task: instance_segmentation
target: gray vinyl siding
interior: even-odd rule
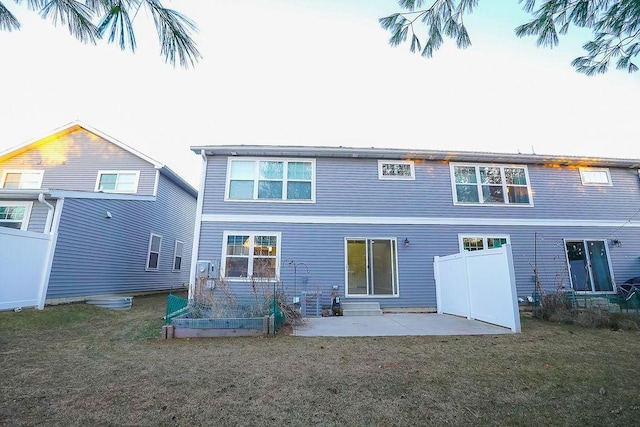
[[[45,227],[49,209],[48,207],[36,200],[33,203],[28,225],[28,231],[38,232],[41,233],[46,231],[44,229]],[[56,199],[47,199],[46,201],[55,207],[56,205]]]
[[[4,161],[0,165],[0,174],[5,170],[44,170],[42,188],[85,191],[94,192],[99,170],[140,171],[137,195],[153,195],[156,176],[156,170],[152,164],[133,154],[85,130],[80,129],[45,143]]]
[[[227,157],[209,157],[204,195],[203,213],[230,214],[282,215],[432,217],[459,218],[515,218],[626,221],[636,213],[640,204],[640,189],[637,169],[610,168],[613,186],[582,186],[579,168],[569,168],[552,165],[527,165],[532,193],[533,206],[517,206],[495,205],[472,206],[454,205],[449,162],[415,161],[415,180],[378,180],[377,159],[316,158],[316,203],[224,201]]]
[[[458,233],[483,235],[508,234],[511,242],[518,295],[522,297],[533,294],[535,284],[534,268],[537,268],[541,285],[546,292],[553,292],[558,290],[571,288],[564,243],[565,240],[605,240],[611,263],[614,282],[619,284],[632,277],[640,275],[640,263],[637,255],[640,251],[640,234],[638,228],[600,227],[537,227],[509,226],[495,227],[463,226],[459,227],[448,227],[454,235],[456,245],[454,252],[458,252]],[[622,246],[614,247],[608,243],[614,237],[623,242]]]
[[[48,299],[104,294],[141,292],[174,289],[188,283],[191,258],[190,248],[193,244],[193,228],[195,219],[196,199],[161,174],[159,183],[157,201],[74,199],[65,199],[47,295]],[[145,271],[150,233],[161,235],[162,239],[158,271]],[[182,268],[180,272],[172,272],[175,240],[184,241]],[[111,212],[112,218],[106,218],[106,211]]]
[[[248,232],[257,231],[282,233],[280,253],[281,259],[280,279],[289,297],[300,296],[303,291],[320,291],[326,296],[330,296],[333,285],[338,285],[341,293],[344,294],[345,276],[345,237],[377,237],[398,238],[398,262],[400,298],[393,297],[376,299],[384,307],[435,307],[435,287],[433,283],[433,271],[432,260],[426,260],[420,246],[405,248],[401,243],[411,230],[405,226],[326,225],[282,224],[254,223],[250,224],[228,223],[202,223],[199,259],[211,261],[216,265],[220,265],[222,252],[224,231]],[[295,261],[298,266],[295,284],[293,266],[289,261]],[[237,281],[235,287],[242,287]],[[309,269],[308,274],[302,263]]]
[[[345,295],[345,238],[397,238],[398,248],[399,297],[367,298],[366,300],[379,301],[382,308],[401,307],[436,307],[435,281],[433,266],[434,257],[450,255],[459,252],[459,234],[489,235],[509,235],[512,248],[518,297],[532,296],[535,286],[534,267],[538,270],[540,283],[546,292],[570,288],[570,283],[563,239],[609,240],[614,236],[622,242],[621,247],[608,247],[615,283],[621,283],[631,277],[640,276],[640,267],[637,255],[640,251],[640,234],[637,229],[590,227],[453,226],[415,225],[290,224],[217,222],[206,222],[202,224],[198,259],[211,261],[218,267],[222,261],[223,231],[246,232],[282,232],[280,279],[289,297],[300,296],[303,291],[321,291],[323,295],[331,295],[332,285],[339,285],[340,294]],[[289,263],[292,259],[299,265],[297,272],[294,292],[293,266]],[[233,288],[242,289],[246,284],[230,282]],[[405,238],[410,240],[409,248],[402,245]],[[358,301],[366,299],[350,297],[348,301]],[[309,268],[308,274],[301,262]]]
[[[345,237],[375,238],[396,237],[398,245],[399,298],[372,298],[384,307],[435,307],[434,257],[459,253],[459,234],[488,235],[509,235],[512,246],[518,295],[523,298],[534,293],[536,269],[541,286],[548,292],[571,286],[563,240],[606,240],[615,284],[619,284],[631,277],[640,276],[640,229],[628,225],[637,222],[640,209],[640,188],[637,169],[609,168],[613,186],[586,186],[582,184],[579,169],[553,165],[527,165],[533,206],[472,206],[454,205],[449,162],[415,161],[415,180],[379,180],[377,159],[316,158],[316,203],[224,201],[227,157],[208,157],[206,183],[203,193],[203,214],[227,215],[246,214],[265,217],[264,223],[223,222],[202,222],[198,259],[221,263],[223,231],[262,231],[281,232],[281,280],[292,297],[293,270],[288,260],[306,264],[311,272],[298,273],[298,278],[307,276],[306,290],[318,290],[329,296],[332,285],[338,285],[341,293],[345,294]],[[544,220],[544,225],[475,226],[471,225],[392,225],[338,224],[289,224],[268,221],[268,216],[333,217],[452,218],[473,223],[484,219],[501,220]],[[612,226],[568,226],[566,220],[586,220],[606,222]],[[609,242],[615,238],[622,242],[621,247],[613,247]],[[410,248],[402,244],[405,238],[410,239]],[[296,291],[299,297],[301,290],[297,284]]]

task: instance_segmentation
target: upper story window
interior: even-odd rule
[[[5,227],[20,230],[27,230],[28,222],[32,206],[32,202],[6,202],[2,201],[0,204],[0,227]]]
[[[495,248],[499,248],[506,244],[510,243],[508,235],[459,235],[460,251],[475,251]]]
[[[608,169],[604,168],[580,168],[580,174],[583,185],[610,186],[612,185],[611,177]]]
[[[311,202],[315,200],[315,160],[301,159],[229,159],[227,177],[226,200],[301,201]]]
[[[139,179],[139,171],[99,171],[95,191],[122,193],[136,193]]]
[[[532,205],[530,185],[526,166],[508,165],[485,165],[455,164],[451,163],[451,171],[455,204],[475,204],[494,205],[498,204],[513,205]]]
[[[2,175],[2,179],[0,187],[10,189],[41,189],[44,172],[43,170],[5,170]]]
[[[415,180],[415,170],[413,161],[396,161],[378,160],[378,173],[379,179],[411,180]]]
[[[222,262],[224,278],[273,278],[278,276],[279,272],[279,261],[280,233],[258,232],[234,233],[236,232],[225,232],[224,237],[225,247]]]

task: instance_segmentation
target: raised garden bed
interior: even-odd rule
[[[171,319],[171,324],[163,326],[163,338],[186,338],[236,336],[265,335],[273,331],[273,316],[254,317],[246,318],[191,318],[186,315]]]
[[[285,316],[281,309],[266,299],[260,304],[238,304],[237,300],[232,303],[217,304],[207,303],[200,303],[170,294],[168,298],[164,325],[162,331],[162,337],[167,339],[174,338],[185,338],[235,336],[260,335],[274,334],[278,327],[284,323]]]

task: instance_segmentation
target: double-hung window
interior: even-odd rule
[[[224,269],[222,274],[227,278],[276,278],[279,274],[280,243],[281,237],[281,233],[259,232],[225,232],[222,264]]]
[[[315,161],[310,159],[230,159],[228,164],[226,200],[247,200],[311,202],[315,200]]]
[[[137,192],[139,177],[139,171],[99,171],[98,174],[95,191],[111,192],[116,193],[135,193]]]
[[[184,247],[184,242],[177,240],[175,242],[174,250],[173,267],[173,271],[181,271],[183,255]]]
[[[151,271],[155,271],[159,270],[159,264],[160,254],[161,248],[162,236],[151,233],[149,242],[148,251],[146,270]]]
[[[0,202],[0,227],[12,228],[19,230],[27,230],[28,222],[32,206],[32,202]]]
[[[43,170],[7,170],[2,173],[1,183],[0,187],[8,189],[41,189],[44,172]]]
[[[499,248],[506,244],[510,243],[509,235],[469,235],[465,234],[463,235],[459,235],[459,239],[460,251],[475,251],[495,248]]]
[[[459,204],[477,204],[492,205],[501,204],[505,205],[526,206],[532,205],[531,191],[529,183],[528,172],[526,166],[512,165],[483,165],[457,164],[451,163],[451,172],[454,194],[454,203]]]

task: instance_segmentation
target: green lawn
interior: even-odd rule
[[[640,334],[636,331],[620,331],[588,329],[539,321],[525,316],[522,320],[523,333],[516,335],[448,337],[310,338],[289,336],[171,340],[159,340],[166,296],[135,297],[132,310],[118,312],[85,305],[47,307],[44,311],[0,312],[0,425],[278,425],[474,425],[640,425]]]

